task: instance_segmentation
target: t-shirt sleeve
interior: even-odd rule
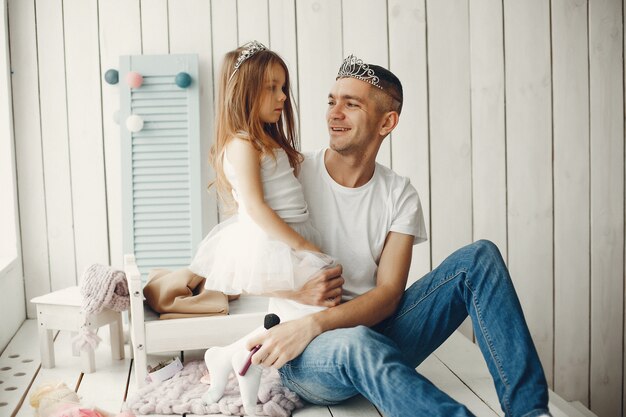
[[[427,240],[427,235],[421,203],[417,191],[410,183],[408,179],[403,178],[403,183],[394,197],[395,205],[395,214],[389,231],[407,234],[414,236],[414,245],[423,242]]]

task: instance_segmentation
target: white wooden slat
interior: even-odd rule
[[[126,391],[126,382],[130,372],[131,357],[129,346],[125,344],[125,359],[113,359],[111,354],[110,337],[108,326],[99,329],[98,335],[102,338],[102,341],[94,353],[95,357],[96,371],[88,374],[83,374],[77,393],[82,397],[84,404],[92,404],[102,409],[115,415],[121,411]],[[71,349],[67,345],[64,349]]]
[[[493,380],[490,374],[485,361],[480,352],[479,348],[463,335],[459,332],[455,332],[435,351],[434,355],[448,368],[456,375],[493,410],[503,417],[504,414],[499,403]]]
[[[361,395],[358,395],[337,405],[333,405],[328,407],[333,417],[380,417],[381,415],[377,409],[377,408]]]
[[[487,417],[495,417],[500,414],[493,410],[478,396],[456,375],[441,362],[435,355],[430,355],[417,369],[417,371],[455,400],[464,405],[476,416]]]
[[[387,9],[387,0],[374,0],[368,2],[368,7],[363,7],[363,2],[359,0],[342,0],[343,42],[343,57],[353,53],[365,62],[375,64],[389,69],[389,61]],[[392,167],[391,150],[392,135],[384,140],[381,146],[376,161],[388,167]]]
[[[267,46],[270,42],[268,7],[267,1],[249,0],[237,0],[237,20],[239,45],[254,40],[256,40]]]
[[[219,77],[224,56],[228,52],[237,48],[239,42],[238,38],[237,19],[237,2],[230,0],[211,0],[211,22],[213,46],[212,49],[212,54],[213,78],[212,76],[214,100],[217,100],[219,87]],[[210,117],[216,117],[212,113]],[[211,142],[213,139],[213,135],[211,135]]]
[[[90,265],[96,263],[109,264],[108,231],[105,173],[103,147],[101,80],[98,29],[98,4],[79,0],[65,0],[63,4],[65,43],[65,56],[67,87],[67,101],[70,153],[70,163],[72,178],[72,194],[77,273],[81,275]]]
[[[37,337],[38,328],[36,320],[25,320],[16,335],[11,341],[0,357],[0,378],[2,390],[0,390],[0,404],[5,404],[0,406],[0,415],[6,416],[12,415],[21,400],[25,397],[25,408],[30,408],[26,394],[31,381],[37,372],[40,364],[39,345],[33,342]]]
[[[554,339],[555,350],[554,365],[554,389],[567,400],[578,400],[589,405],[589,316],[590,312],[589,297],[589,252],[589,206],[589,84],[587,30],[587,3],[573,0],[552,1],[552,37],[554,152],[554,273],[555,297],[554,306],[555,316]]]
[[[520,2],[506,0],[504,4],[506,83],[507,169],[508,223],[508,254],[509,268],[531,332],[550,385],[553,381],[553,288],[552,151],[550,39],[549,3],[540,0]]]
[[[0,187],[4,192],[3,199],[4,203],[0,207],[0,264],[0,293],[5,297],[0,309],[0,317],[2,317],[2,326],[0,326],[0,350],[5,348],[26,317],[23,274],[19,230],[19,218],[16,183],[15,154],[15,146],[13,134],[13,121],[11,79],[11,70],[9,62],[9,47],[8,30],[1,30],[0,35],[0,98],[0,137],[0,149]],[[0,22],[8,29],[7,0],[1,1]]]
[[[469,74],[463,69],[469,67],[468,16],[467,3],[459,1],[455,2],[427,2],[428,37],[429,95],[432,215],[432,245],[433,265],[438,264],[453,251],[472,240],[471,198],[471,159]]]
[[[169,52],[168,9],[168,0],[140,0],[141,18],[141,32],[142,54],[165,54]]]
[[[305,407],[294,411],[292,414],[293,417],[334,417],[330,411],[328,407],[323,406],[309,405],[307,404]]]
[[[431,236],[430,225],[429,132],[426,27],[426,7],[425,0],[390,0],[389,5],[389,41],[390,69],[400,80],[403,86],[404,102],[399,124],[395,130],[391,143],[393,160],[392,161],[393,168],[398,174],[408,177],[420,196],[428,236]],[[429,241],[413,247],[413,255],[408,284],[410,284],[431,270],[431,243]]]
[[[65,383],[69,389],[76,390],[80,380],[81,370],[81,358],[78,356],[73,356],[71,346],[71,332],[60,331],[57,336],[54,343],[55,351],[55,367],[47,369],[45,368],[40,368],[34,379],[30,388],[26,395],[26,400],[24,404],[20,409],[16,417],[33,417],[33,409],[29,404],[28,399],[32,393],[45,384],[54,383]],[[30,343],[37,347],[38,343],[32,343],[32,340],[37,340],[37,336],[34,335]],[[35,333],[37,329],[35,320]],[[39,353],[37,353],[37,360],[39,357]]]
[[[502,3],[500,0],[469,1],[471,101],[472,171],[473,213],[473,240],[488,239],[497,245],[506,261],[507,258],[506,213],[506,172],[504,112],[504,75]]]
[[[24,293],[24,284],[21,260],[19,257],[3,267],[0,271],[0,292],[3,296],[3,301],[0,305],[0,318],[2,318],[2,326],[0,326],[0,351],[2,351],[9,343],[26,318],[26,309]]]
[[[111,85],[102,80],[102,121],[104,132],[104,146],[106,166],[106,193],[108,204],[109,243],[110,253],[110,264],[119,269],[123,268],[123,264],[122,184],[120,125],[114,121],[114,115],[120,108],[120,83],[125,83],[125,79],[120,79],[118,84]],[[119,71],[119,56],[141,53],[140,10],[139,0],[128,1],[122,0],[99,2],[100,42],[100,72],[103,76],[110,69],[115,69]],[[124,123],[123,119],[118,123]]]
[[[504,415],[500,407],[495,387],[487,366],[478,347],[459,332],[454,332],[449,339],[435,351],[436,357],[457,376],[479,397],[493,410],[497,411],[499,415]],[[582,413],[549,389],[549,409],[554,417],[585,417]]]
[[[592,411],[601,416],[612,416],[621,414],[624,376],[623,350],[624,288],[624,154],[623,39],[623,2],[615,1],[589,2],[590,123],[591,219],[591,348],[590,404]]]
[[[48,235],[51,289],[55,290],[75,285],[77,280],[75,258],[71,180],[70,175],[67,109],[65,105],[66,97],[63,27],[63,6],[60,0],[54,1],[36,1],[36,8],[39,73],[39,81],[43,159]]]
[[[574,401],[569,404],[573,407],[583,415],[583,416],[580,417],[597,417],[596,415],[587,408],[580,402],[578,401]]]
[[[200,0],[186,0],[169,3],[170,53],[193,53],[199,56],[200,108],[201,172],[200,183],[208,185],[209,179],[214,177],[208,163],[209,148],[212,142],[214,122],[213,80],[212,28],[207,23],[211,14],[211,3]],[[202,235],[206,234],[218,221],[216,195],[204,192],[202,196]]]
[[[468,13],[468,5],[466,1],[447,2],[427,1],[428,34],[430,145],[431,216],[431,241],[433,266],[437,265],[454,251],[472,241],[472,173],[470,119],[470,77],[465,68],[469,68]],[[461,327],[464,334],[470,336],[472,332],[471,324],[468,318]]]
[[[291,88],[292,93],[294,97],[294,105],[297,105],[299,96],[298,91],[299,81],[298,74],[296,24],[296,9],[295,0],[269,0],[269,47],[280,55],[286,63],[289,71]]]
[[[219,94],[219,82],[224,56],[226,53],[238,47],[237,8],[237,2],[230,0],[211,0],[212,60],[213,75],[211,80],[213,87],[213,103],[217,102]],[[212,145],[214,141],[214,134],[211,132],[209,139]],[[208,117],[215,118],[216,107]],[[211,193],[212,196],[216,196],[216,189],[212,186]],[[218,220],[222,213],[218,210]],[[220,205],[218,200],[218,208]]]
[[[14,120],[14,134],[21,239],[26,299],[44,294],[50,290],[50,271],[48,261],[48,248],[42,152],[40,125],[40,111],[32,111],[39,108],[38,73],[36,50],[35,14],[34,3],[15,0],[8,1],[10,56],[11,68],[13,73],[11,78]],[[27,305],[27,317],[35,317],[37,313],[33,305]]]
[[[0,240],[0,264],[5,264],[18,255],[18,215],[16,181],[14,141],[13,134],[13,119],[11,85],[11,72],[9,50],[8,15],[7,0],[1,0],[0,23],[3,29],[0,33],[0,98],[0,134],[2,138],[0,145],[0,188],[6,190],[3,196],[4,204],[0,206],[0,233],[4,238]],[[0,346],[4,345],[0,341]]]
[[[341,24],[341,2],[330,0],[305,0],[297,2],[297,9],[298,68],[300,84],[299,88],[300,126],[302,149],[307,152],[328,146],[328,134],[325,114],[328,94],[333,84],[338,69],[342,61],[342,51],[340,39],[342,39]]]
[[[553,417],[597,417],[594,413],[584,407],[580,402],[574,403],[570,403],[565,400],[551,391],[549,392],[550,404],[550,410],[552,413]]]

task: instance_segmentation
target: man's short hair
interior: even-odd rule
[[[400,80],[390,71],[380,66],[372,64],[369,64],[369,68],[373,70],[379,79],[378,85],[383,88],[382,90],[375,88],[371,90],[376,93],[380,92],[378,100],[382,111],[395,111],[399,114],[401,113],[403,102],[403,89]]]
[[[387,69],[377,65],[364,63],[362,60],[351,54],[343,60],[343,62],[339,69],[336,79],[345,78],[354,78],[368,83],[375,87],[371,90],[378,107],[381,112],[395,111],[400,114],[403,102],[403,89],[400,81],[392,72]]]

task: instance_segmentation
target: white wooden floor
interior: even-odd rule
[[[120,412],[128,390],[133,388],[132,362],[128,357],[128,346],[126,346],[126,360],[112,360],[106,338],[96,351],[96,373],[82,374],[80,370],[80,358],[71,355],[70,333],[60,331],[55,340],[56,367],[52,369],[41,369],[37,337],[37,322],[27,319],[0,358],[0,416],[35,417],[34,409],[29,405],[29,391],[42,384],[55,381],[63,382],[77,391],[85,405],[90,404],[111,412]],[[485,364],[477,347],[461,335],[456,332],[449,340],[418,368],[421,373],[454,398],[463,403],[476,415],[488,417],[502,416],[494,387]],[[294,413],[294,417],[380,417],[378,410],[361,396],[341,405],[329,407],[308,406]],[[592,417],[595,415],[578,403],[569,403],[551,392],[550,409],[555,417]],[[200,357],[202,352],[188,352],[185,359]],[[109,332],[101,332],[104,337]]]

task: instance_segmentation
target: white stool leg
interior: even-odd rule
[[[95,372],[95,356],[94,349],[89,345],[83,345],[80,350],[80,354],[83,373],[91,373]],[[86,328],[91,331],[97,332],[98,327],[91,326],[93,321],[97,320],[91,315],[87,315],[85,318],[85,313],[80,312],[80,323],[85,323]]]
[[[111,345],[112,359],[124,359],[124,346],[123,331],[122,318],[121,314],[117,314],[117,319],[109,324],[110,339]]]
[[[53,335],[53,331],[47,328],[40,322],[38,331],[39,335],[40,352],[42,365],[43,368],[54,368],[55,366],[54,346]]]
[[[80,351],[78,347],[73,342],[72,345],[72,355],[76,357],[80,356]],[[73,331],[71,333],[71,339],[72,341],[77,337],[78,333],[79,332]]]
[[[95,358],[94,349],[90,348],[81,349],[80,354],[82,366],[82,373],[91,373],[95,372]]]

